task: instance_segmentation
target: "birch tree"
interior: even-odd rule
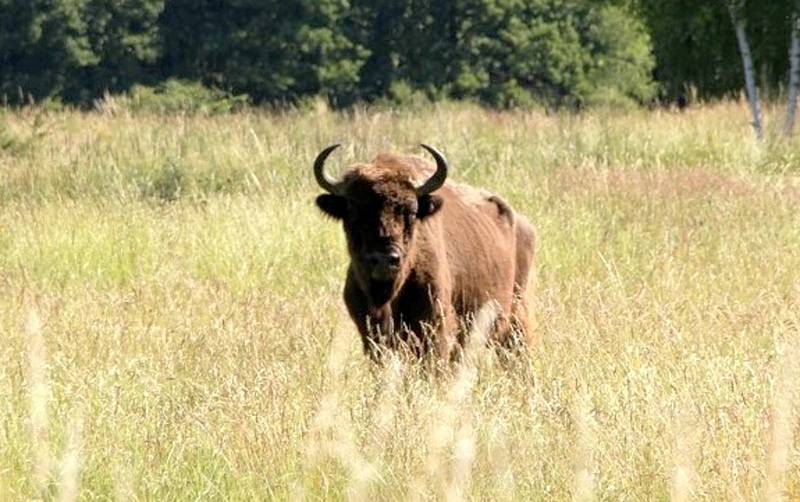
[[[784,124],[784,135],[788,137],[792,134],[794,126],[796,115],[798,92],[798,84],[800,80],[800,0],[795,0],[794,5],[794,10],[792,16],[792,26],[790,38],[791,40],[789,54],[790,66],[788,88],[788,95],[786,113]]]
[[[727,7],[733,24],[742,61],[747,95],[750,105],[753,118],[753,125],[757,139],[762,139],[763,135],[762,116],[757,87],[755,80],[755,71],[751,52],[745,29],[745,22],[742,15],[743,0],[726,0]]]

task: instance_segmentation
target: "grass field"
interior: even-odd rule
[[[495,113],[456,104],[418,110],[333,113],[323,107],[285,114],[250,112],[218,117],[134,116],[108,106],[105,112],[0,111],[0,500],[250,500],[254,499],[455,500],[759,500],[800,499],[800,445],[797,414],[800,363],[800,141],[771,140],[759,145],[752,136],[744,103],[726,103],[682,112],[646,111],[553,116],[535,112]],[[434,378],[400,360],[378,369],[369,365],[340,299],[346,258],[342,230],[317,212],[311,162],[320,148],[336,141],[348,145],[328,162],[331,167],[368,159],[381,150],[416,152],[421,141],[437,146],[450,158],[453,179],[483,186],[503,195],[538,227],[539,241],[534,313],[538,343],[529,356],[505,368],[486,352],[447,378]]]

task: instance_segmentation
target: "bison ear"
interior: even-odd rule
[[[417,218],[421,220],[433,215],[441,209],[444,200],[439,195],[424,195],[418,198],[418,205]]]
[[[335,219],[342,219],[346,216],[347,210],[346,198],[330,194],[322,194],[317,197],[316,203],[320,210],[327,215]]]

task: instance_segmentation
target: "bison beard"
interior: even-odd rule
[[[313,165],[317,183],[327,192],[317,197],[317,205],[327,215],[343,222],[350,258],[344,291],[344,299],[351,317],[360,332],[366,354],[379,361],[384,350],[408,349],[418,356],[432,355],[445,360],[451,359],[466,342],[460,321],[470,320],[485,303],[494,301],[500,310],[491,339],[500,347],[511,348],[531,342],[526,293],[528,278],[534,259],[535,237],[531,225],[501,198],[484,190],[446,181],[448,166],[444,156],[434,148],[422,145],[436,160],[435,167],[421,157],[381,154],[370,162],[352,166],[338,182],[324,172],[325,161],[338,144],[322,150]]]

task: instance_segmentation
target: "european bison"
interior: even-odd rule
[[[430,354],[449,361],[466,342],[460,320],[469,320],[487,302],[494,300],[500,308],[491,340],[506,348],[530,342],[526,296],[526,288],[534,257],[535,236],[531,224],[498,196],[487,191],[447,181],[448,163],[436,148],[422,144],[437,162],[435,166],[417,156],[381,154],[369,163],[353,165],[338,182],[325,173],[324,164],[330,153],[340,145],[329,146],[320,152],[314,163],[315,180],[327,193],[317,196],[316,203],[326,215],[343,222],[350,258],[343,298],[360,333],[365,352],[378,361],[383,350],[406,346],[418,356]]]

